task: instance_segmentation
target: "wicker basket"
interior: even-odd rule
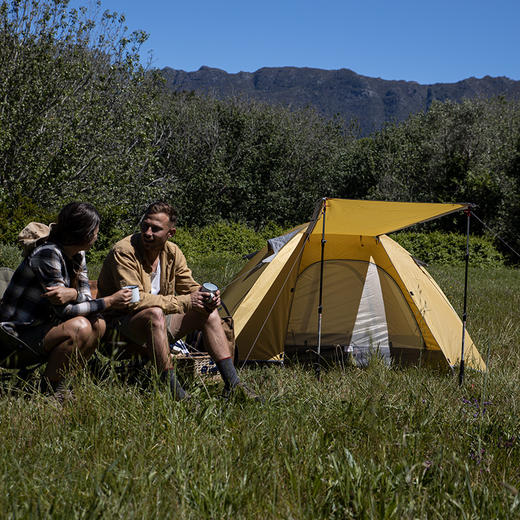
[[[198,377],[203,378],[206,380],[219,380],[219,373],[216,364],[210,356],[206,354],[194,354],[187,355],[177,355],[173,357],[176,369],[181,377],[188,378],[194,378]]]

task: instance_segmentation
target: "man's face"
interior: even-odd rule
[[[140,226],[143,245],[144,248],[148,250],[155,249],[161,249],[168,239],[175,234],[176,229],[170,221],[168,215],[164,213],[159,213],[150,215],[143,219]]]

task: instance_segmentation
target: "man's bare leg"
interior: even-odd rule
[[[208,314],[196,311],[191,311],[185,314],[175,314],[170,316],[170,330],[176,339],[184,336],[189,332],[193,330],[202,330],[203,334],[204,344],[212,358],[213,358],[225,384],[223,395],[228,398],[235,388],[241,387],[248,398],[259,399],[257,395],[241,383],[232,359],[231,354],[219,314],[216,310]]]
[[[133,344],[130,348],[132,354],[143,354],[154,363],[159,374],[168,381],[173,395],[176,400],[181,400],[187,398],[188,396],[178,381],[174,372],[170,354],[165,316],[160,308],[156,307],[151,307],[138,312],[131,317],[124,327],[123,334],[129,338]]]
[[[193,330],[202,330],[205,345],[209,353],[215,362],[231,357],[231,354],[225,333],[218,312],[215,310],[209,314],[196,311],[191,311],[185,314],[176,314],[170,315],[170,331],[175,338],[181,338]]]
[[[123,335],[128,337],[133,343],[144,346],[138,348],[138,352],[131,351],[135,353],[143,354],[154,363],[159,373],[171,367],[171,361],[169,355],[169,349],[165,317],[161,309],[157,307],[151,307],[140,311],[133,315],[124,326]]]
[[[166,374],[174,397],[179,400],[187,396],[175,377],[169,350],[166,320],[160,308],[147,308],[133,315],[124,327],[123,334],[129,338],[135,343],[143,343],[147,357],[155,362],[158,371],[162,374]],[[217,310],[208,314],[196,311],[191,311],[185,314],[176,314],[170,315],[170,330],[175,338],[181,338],[192,330],[201,329],[203,332],[205,343],[211,356],[215,361],[218,369],[223,378],[225,385],[224,395],[229,395],[232,390],[241,384],[235,369],[225,334]],[[249,397],[259,398],[248,389],[244,387]]]

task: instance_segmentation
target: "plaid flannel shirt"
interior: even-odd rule
[[[26,257],[15,272],[4,294],[0,308],[0,322],[7,322],[13,325],[34,325],[50,321],[57,323],[78,316],[83,316],[99,313],[105,309],[105,299],[92,299],[89,285],[84,251],[80,252],[71,259],[67,258],[57,244],[50,241],[36,248],[28,257]],[[71,287],[71,275],[74,271],[78,273],[77,299],[64,305],[53,305],[43,295],[46,291],[46,287],[57,286]]]

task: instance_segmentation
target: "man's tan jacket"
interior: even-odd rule
[[[140,233],[138,233],[127,237],[115,244],[104,261],[98,280],[98,297],[108,296],[128,285],[138,285],[140,293],[140,301],[131,305],[131,312],[150,307],[160,307],[166,314],[185,313],[191,309],[191,302],[190,293],[195,292],[200,286],[193,278],[184,256],[179,247],[172,242],[167,242],[160,254],[161,274],[159,295],[150,295],[152,266],[145,260]]]

